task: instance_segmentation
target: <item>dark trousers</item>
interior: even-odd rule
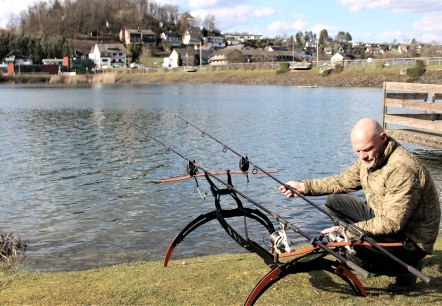
[[[354,196],[343,194],[333,194],[328,196],[325,205],[329,212],[338,219],[350,224],[371,219],[376,216],[365,200]],[[370,246],[366,247],[355,247],[356,255],[356,263],[365,269],[370,272],[392,276],[402,274],[408,272],[402,266],[378,250]],[[400,234],[371,237],[378,242],[400,242],[404,245],[400,247],[385,247],[385,249],[406,263],[414,267],[425,257],[426,253],[404,235]]]

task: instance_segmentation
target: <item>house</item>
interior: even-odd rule
[[[245,50],[243,45],[232,45],[234,46],[229,46],[223,49],[221,49],[214,53],[210,58],[210,64],[211,66],[220,65],[226,65],[232,63],[245,63],[246,61],[246,57],[243,51]]]
[[[281,62],[286,62],[301,61],[301,58],[297,55],[296,55],[294,51],[274,51],[272,52],[268,52],[272,54],[271,55],[272,61]]]
[[[234,45],[244,43],[248,41],[257,41],[262,39],[262,35],[250,34],[244,33],[242,34],[225,34],[224,36],[226,39],[228,44],[230,45]]]
[[[166,68],[176,68],[180,66],[180,58],[181,58],[179,54],[178,49],[174,49],[169,56],[170,57],[165,57],[163,60],[163,67]]]
[[[332,55],[333,51],[331,47],[328,46],[323,48],[325,49],[323,50],[324,54],[328,55]]]
[[[264,49],[265,51],[270,52],[282,51],[285,49],[281,46],[277,46],[269,45],[270,46],[266,46]]]
[[[382,47],[378,46],[367,45],[367,47],[365,51],[366,54],[371,55],[380,54],[384,54],[384,49]]]
[[[210,46],[203,46],[203,47],[195,49],[195,53],[194,56],[199,59],[201,56],[201,62],[198,64],[203,65],[208,65],[210,62],[210,58],[215,52],[214,48]]]
[[[126,46],[130,44],[141,44],[146,47],[156,47],[157,45],[157,37],[155,33],[153,31],[149,30],[142,30],[139,28],[137,29],[122,29],[119,34],[119,38],[121,42],[123,42]]]
[[[163,32],[160,36],[161,40],[166,44],[169,49],[178,48],[182,47],[181,46],[181,37],[178,33],[170,31],[168,32]]]
[[[344,56],[339,53],[335,53],[331,58],[331,63],[332,67],[334,67],[339,64],[339,65],[343,65],[342,64],[344,60]]]
[[[89,52],[89,57],[94,63],[97,68],[125,67],[126,67],[126,61],[127,57],[126,53],[126,49],[123,44],[119,43],[112,43],[110,44],[95,44],[90,53]]]
[[[183,44],[188,45],[200,45],[202,42],[203,36],[201,31],[200,28],[196,27],[188,27],[185,31],[182,38],[183,40]]]
[[[2,59],[1,63],[6,66],[10,64],[19,65],[31,65],[33,64],[32,60],[28,57],[17,53],[17,51],[11,51]]]
[[[188,53],[185,48],[178,48],[173,50],[169,56],[169,57],[164,58],[163,63],[163,67],[166,68],[176,68],[183,65],[188,66],[193,66],[194,60],[194,54],[192,53]]]
[[[225,40],[224,37],[220,36],[209,36],[205,38],[204,38],[206,46],[214,48],[225,48],[226,46]]]
[[[400,44],[398,47],[398,52],[401,54],[408,53],[408,46],[404,45],[405,44]]]

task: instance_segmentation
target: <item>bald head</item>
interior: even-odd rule
[[[351,140],[353,149],[357,154],[359,159],[366,168],[370,169],[376,165],[388,142],[388,138],[380,124],[375,120],[371,118],[363,118],[356,123],[351,132]]]
[[[371,118],[363,118],[358,121],[355,125],[352,130],[351,137],[353,143],[353,139],[357,140],[358,139],[372,139],[373,137],[380,136],[380,134],[384,132],[384,131],[380,124],[375,120]]]

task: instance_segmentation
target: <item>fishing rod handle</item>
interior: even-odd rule
[[[386,250],[378,245],[374,240],[368,237],[364,237],[363,239],[367,242],[371,244],[374,248],[382,252],[396,262],[406,269],[415,276],[422,280],[423,281],[428,284],[431,280],[431,278],[424,274],[423,273],[412,266],[406,263],[402,260]]]
[[[431,280],[431,278],[423,273],[412,266],[408,265],[407,267],[408,271],[423,281],[427,284],[429,284]]]
[[[350,269],[365,277],[366,278],[370,278],[372,275],[373,274],[367,271],[361,267],[359,266],[355,263],[349,260],[346,260],[345,263]]]

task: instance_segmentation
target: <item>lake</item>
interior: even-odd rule
[[[1,230],[19,235],[28,245],[25,268],[40,271],[56,271],[77,270],[135,261],[161,260],[171,240],[192,219],[215,208],[212,196],[203,199],[199,193],[210,191],[204,178],[198,178],[199,191],[194,179],[158,184],[159,179],[186,175],[186,162],[154,141],[145,139],[142,133],[130,126],[137,123],[146,132],[167,144],[209,171],[238,170],[239,157],[230,152],[223,153],[222,146],[178,119],[176,115],[183,117],[243,155],[262,168],[278,170],[275,176],[282,181],[332,175],[352,164],[356,157],[351,149],[349,136],[352,125],[360,118],[369,116],[381,120],[383,89],[363,88],[302,88],[277,86],[193,85],[138,85],[132,84],[110,85],[93,84],[73,86],[55,85],[0,85],[0,163],[0,212]],[[300,199],[286,199],[277,191],[278,184],[267,176],[249,174],[249,183],[244,175],[233,175],[233,184],[252,199],[280,215],[314,237],[322,230],[331,224],[327,217]],[[193,232],[175,250],[172,259],[198,255],[245,252],[222,229],[217,222],[212,221]],[[442,151],[405,145],[426,163],[438,187],[442,191]],[[269,240],[262,226],[248,222],[251,238],[259,242]],[[239,231],[245,230],[241,217],[232,221]],[[290,237],[294,243],[306,243],[305,239],[295,234]],[[321,206],[324,201],[324,197],[309,198]],[[231,208],[233,202],[227,198],[224,204]],[[254,206],[244,201],[247,207]]]

